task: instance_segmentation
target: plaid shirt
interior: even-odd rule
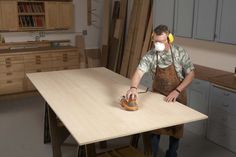
[[[151,49],[151,50],[147,52],[147,54],[143,56],[137,68],[144,72],[151,72],[154,78],[155,75],[157,63],[160,68],[165,68],[172,64],[172,61],[171,50],[167,51],[158,52],[154,49]],[[192,62],[191,62],[190,58],[183,48],[177,45],[172,44],[172,51],[174,60],[174,64],[177,75],[181,81],[185,78],[183,77],[190,72],[195,69]]]

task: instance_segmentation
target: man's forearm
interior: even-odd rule
[[[131,80],[131,87],[136,87],[137,88],[144,73],[145,72],[140,71],[142,70],[137,69],[134,74]]]
[[[194,71],[192,71],[188,74],[187,75],[180,85],[177,87],[177,90],[182,91],[187,88],[187,86],[191,83],[193,79],[195,74],[194,75]]]

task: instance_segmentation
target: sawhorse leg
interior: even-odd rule
[[[79,146],[78,153],[78,157],[96,157],[96,150],[94,142],[93,144],[83,145],[84,146]]]
[[[63,126],[58,126],[57,116],[56,115],[53,111],[46,102],[45,109],[45,118],[44,135],[44,143],[52,142],[51,143],[52,145],[53,157],[61,157],[61,146],[62,144],[70,134],[68,130]]]

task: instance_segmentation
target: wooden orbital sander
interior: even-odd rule
[[[124,97],[126,96],[122,96],[121,101],[120,99],[120,104],[122,108],[128,111],[134,111],[138,110],[138,106],[136,97],[132,99],[132,95],[131,95],[128,100]]]

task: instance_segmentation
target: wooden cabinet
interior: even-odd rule
[[[174,8],[175,0],[155,0],[154,3],[154,18],[153,16],[154,23],[154,28],[159,25],[162,24],[163,24],[167,25],[170,31],[173,32],[174,20]]]
[[[41,30],[45,30],[50,29],[48,30],[57,29],[68,29],[73,28],[74,22],[74,10],[73,3],[71,2],[61,2],[49,1],[45,2],[41,1],[12,1],[2,0],[4,1],[0,1],[0,31],[18,31]]]
[[[194,0],[176,0],[175,11],[175,16],[174,31],[175,35],[185,37],[192,37],[193,24],[194,8]]]
[[[72,3],[64,2],[58,2],[59,8],[59,27],[62,28],[66,29],[73,28],[74,22],[74,8]]]
[[[55,70],[72,69],[80,67],[79,66],[78,62],[79,60],[79,56],[78,52],[72,52],[74,51],[68,52],[64,51],[66,52],[54,53],[52,53],[52,68]]]
[[[208,100],[209,96],[210,84],[208,81],[198,80],[200,79],[194,79],[189,87],[188,86],[187,93],[187,102],[188,106],[204,114],[208,115]],[[205,121],[200,121],[189,123],[185,125],[187,129],[196,134],[200,135],[204,137],[206,134],[207,125],[207,121],[203,120]]]
[[[207,138],[212,141],[234,152],[236,152],[236,107],[235,103],[236,101],[236,91],[232,90],[226,89],[223,87],[213,85],[211,88],[210,101],[209,119],[207,133]]]
[[[26,73],[44,72],[49,71],[69,69],[79,69],[79,51],[76,49],[64,49],[66,50],[50,51],[38,51],[35,53],[30,52],[30,53],[25,52],[24,54],[17,54],[17,53],[10,55],[1,55],[0,58],[0,95],[5,94],[16,93],[26,91],[31,91],[36,89],[28,78],[27,79]]]
[[[18,24],[17,7],[17,1],[0,1],[0,30],[3,31],[14,31],[18,30]]]
[[[22,92],[23,91],[24,77],[24,61],[22,56],[14,55],[8,55],[0,57],[1,62],[0,63],[0,94],[6,94],[18,92]]]
[[[27,29],[25,30],[34,29],[41,29],[45,28],[45,15],[44,2],[30,1],[19,1],[17,5],[18,11],[19,22],[19,26],[20,30],[22,30]]]
[[[68,29],[73,27],[74,22],[73,9],[73,5],[72,3],[64,2],[45,2],[46,23],[46,28],[49,29]]]

